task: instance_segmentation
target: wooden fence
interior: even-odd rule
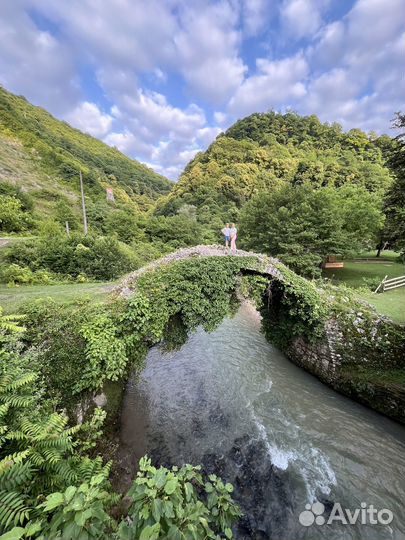
[[[387,279],[387,275],[378,286],[374,292],[375,293],[379,292],[381,293],[403,286],[405,286],[405,275],[403,276],[397,277],[395,278]]]

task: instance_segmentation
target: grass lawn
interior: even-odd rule
[[[357,258],[367,259],[368,258],[377,260],[382,259],[394,261],[394,262],[398,260],[398,256],[399,256],[398,252],[397,252],[390,250],[386,250],[382,251],[380,256],[378,259],[376,256],[376,250],[375,250],[367,252],[363,252],[356,257]]]
[[[25,302],[43,298],[52,298],[57,301],[66,302],[88,297],[95,301],[100,301],[104,299],[114,286],[114,282],[99,283],[81,283],[46,285],[31,285],[16,287],[8,287],[5,285],[0,285],[0,306],[4,309],[5,313],[13,313]]]
[[[405,286],[379,294],[373,294],[370,290],[370,293],[364,293],[358,294],[360,298],[367,301],[375,307],[379,313],[385,314],[391,318],[396,322],[401,324],[405,324]]]
[[[361,254],[358,259],[369,259],[366,261],[350,260],[344,262],[344,268],[339,269],[323,269],[323,276],[331,279],[334,284],[344,283],[349,286],[355,288],[365,287],[364,278],[377,278],[381,280],[388,275],[388,279],[405,275],[405,267],[403,263],[397,262],[398,258],[398,254],[391,251],[384,251],[379,259],[375,257],[375,252]],[[359,297],[374,305],[378,312],[388,316],[398,323],[405,324],[405,287],[401,287],[381,294],[375,294],[368,292],[359,291]]]
[[[364,287],[363,277],[366,278],[373,278],[378,277],[381,281],[387,274],[389,278],[399,277],[405,274],[405,268],[403,264],[387,260],[383,262],[368,262],[346,261],[344,263],[344,268],[323,269],[323,276],[331,279],[334,283],[343,282],[352,287]]]

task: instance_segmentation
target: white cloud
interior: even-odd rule
[[[111,68],[116,72],[127,73],[149,73],[163,81],[166,76],[166,69],[174,70],[181,73],[188,86],[188,90],[196,96],[220,104],[229,97],[242,80],[246,68],[238,53],[242,34],[237,28],[239,18],[233,0],[223,0],[213,3],[201,1],[187,2],[183,0],[150,0],[146,1],[132,0],[111,0],[104,2],[93,0],[70,0],[68,10],[65,3],[51,0],[34,0],[47,16],[62,25],[71,47],[76,48],[76,54],[84,55],[87,61],[107,71]]]
[[[243,0],[242,5],[242,20],[245,34],[250,37],[257,35],[266,30],[269,22],[273,17],[275,13],[275,3],[270,0]]]
[[[326,0],[284,0],[280,12],[282,23],[289,36],[298,39],[313,35],[320,27],[322,23],[322,15],[327,4]]]
[[[328,25],[320,32],[319,41],[310,50],[308,55],[312,65],[330,69],[317,75],[313,74],[308,87],[308,96],[301,106],[301,110],[317,114],[324,120],[341,122],[345,128],[358,127],[368,130],[387,131],[395,111],[403,108],[403,90],[405,79],[403,68],[405,17],[401,0],[359,0],[343,20]],[[372,27],[373,31],[364,31]]]
[[[164,2],[157,0],[140,1],[136,0],[109,0],[105,2],[94,0],[71,0],[67,3],[50,0],[36,0],[35,4],[50,18],[62,25],[72,47],[76,45],[78,54],[84,55],[88,60],[100,65],[113,65],[117,69],[154,70],[160,62],[164,62],[173,55],[172,37],[177,31],[178,26],[176,18],[172,10],[176,3],[171,1]]]
[[[242,81],[247,68],[239,56],[238,52],[241,41],[241,32],[235,29],[238,22],[238,13],[230,3],[224,1],[213,4],[205,4],[203,9],[199,9],[199,2],[187,4],[180,12],[181,31],[173,37],[176,48],[176,59],[179,69],[193,94],[210,102],[220,104],[230,97]]]
[[[367,129],[386,130],[395,111],[403,108],[405,32],[405,12],[401,0],[357,0],[350,11],[338,20],[332,21],[334,3],[329,0],[238,0],[108,0],[72,0],[65,2],[50,0],[3,0],[0,4],[0,38],[3,46],[0,58],[0,82],[7,88],[26,97],[77,126],[173,178],[196,152],[205,148],[238,117],[273,108],[281,110],[289,106],[304,114],[316,113],[325,121],[339,121],[347,128],[358,126]],[[105,101],[112,103],[110,111],[101,111],[94,102],[99,100],[86,86],[94,76]],[[206,121],[214,108],[213,122]],[[280,31],[275,37],[274,29],[280,27]],[[30,17],[34,11],[39,17]]]
[[[107,135],[104,139],[106,143],[116,147],[122,151],[133,155],[152,166],[161,173],[175,180],[184,167],[196,152],[206,147],[217,135],[221,131],[219,127],[208,127],[204,111],[193,103],[184,110],[169,104],[165,96],[156,92],[147,92],[142,89],[138,89],[131,95],[125,95],[117,96],[117,103],[110,112],[124,127],[122,131],[115,131]]]
[[[97,106],[96,104],[85,101],[77,106],[74,110],[65,115],[65,120],[75,127],[86,133],[96,137],[100,137],[106,134],[111,128],[113,119],[111,115],[103,113]]]
[[[184,138],[188,139],[194,135],[196,129],[204,126],[206,122],[204,111],[196,105],[192,104],[183,110],[179,108],[171,106],[167,101],[165,96],[156,92],[146,92],[140,88],[133,96],[125,95],[119,99],[118,107],[126,117],[126,122],[137,130],[141,131],[144,137],[148,140],[153,140],[158,136],[162,138],[166,138],[172,135],[178,138]]]
[[[229,111],[235,116],[243,116],[255,112],[262,112],[281,105],[286,106],[290,105],[290,101],[293,101],[303,97],[306,92],[304,81],[308,73],[308,66],[306,61],[302,54],[301,54],[281,60],[273,61],[265,59],[259,59],[256,61],[258,73],[246,79],[229,102]]]
[[[198,130],[197,129],[196,135],[196,139],[205,147],[212,143],[215,138],[222,132],[222,129],[218,127],[205,127]]]
[[[141,161],[145,160],[142,156],[150,156],[153,151],[153,145],[144,141],[140,138],[137,138],[135,134],[129,131],[125,128],[123,132],[112,132],[103,138],[105,143],[116,148],[126,154],[135,157],[137,156]]]
[[[62,114],[73,107],[79,98],[80,94],[70,53],[50,32],[39,30],[22,8],[22,3],[11,0],[3,0],[0,4],[0,41],[1,45],[0,64],[0,83],[9,90],[25,96],[34,103],[46,106],[51,112]]]
[[[227,124],[228,119],[228,115],[225,113],[220,111],[216,111],[214,114],[214,119],[217,124],[221,126],[223,126]]]

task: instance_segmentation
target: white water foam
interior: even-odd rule
[[[325,495],[330,494],[332,485],[336,485],[336,476],[327,458],[319,449],[312,447],[307,448],[303,451],[303,445],[300,446],[300,451],[281,448],[269,442],[267,431],[263,424],[252,411],[253,420],[259,433],[260,439],[264,442],[269,456],[273,465],[281,470],[285,470],[292,464],[294,464],[294,468],[300,475],[304,482],[308,502],[313,502],[317,500],[317,496],[320,492]]]

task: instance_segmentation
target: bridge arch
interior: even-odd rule
[[[242,296],[253,299],[262,316],[263,329],[267,338],[286,354],[288,358],[336,390],[404,423],[405,390],[403,386],[382,383],[374,376],[378,370],[392,374],[405,367],[405,341],[402,330],[391,321],[376,314],[372,307],[358,301],[348,292],[343,293],[336,288],[326,287],[297,275],[277,259],[261,254],[238,250],[232,255],[222,246],[198,246],[174,252],[126,276],[116,288],[114,294],[120,306],[122,323],[135,354],[145,353],[149,347],[163,340],[170,345],[181,345],[192,330],[201,325],[207,330],[212,330],[237,306]]]

